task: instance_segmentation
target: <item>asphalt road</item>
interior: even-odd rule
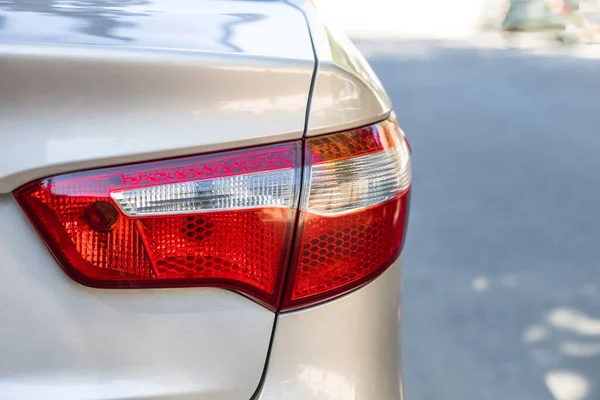
[[[600,399],[600,60],[572,57],[567,50],[547,57],[520,50],[481,49],[473,46],[451,47],[438,42],[358,42],[390,94],[400,123],[409,136],[413,151],[414,186],[409,235],[404,256],[403,358],[407,400],[473,400]]]

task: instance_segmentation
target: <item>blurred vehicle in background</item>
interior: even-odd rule
[[[555,38],[565,42],[576,42],[591,43],[600,41],[600,3],[596,0],[510,0],[502,24],[502,28],[509,31],[524,31],[529,32],[550,31],[555,33]]]

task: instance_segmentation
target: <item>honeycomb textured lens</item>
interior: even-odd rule
[[[399,245],[403,238],[403,220],[407,207],[407,203],[400,198],[385,203],[370,210],[336,217],[321,217],[308,215],[304,222],[304,234],[300,252],[294,293],[295,299],[318,295],[365,277],[396,257],[399,252]]]
[[[275,221],[288,221],[292,212],[282,208],[274,208],[265,210],[228,212],[159,218],[144,218],[139,222],[146,235],[147,250],[158,279],[191,279],[199,277],[215,279],[225,277],[236,280],[241,280],[266,292],[273,292],[276,288],[279,267],[282,261],[282,256],[286,251],[286,223],[271,223]]]

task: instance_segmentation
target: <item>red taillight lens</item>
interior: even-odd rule
[[[15,195],[41,233],[53,253],[67,273],[80,282],[95,287],[158,287],[211,285],[229,288],[245,293],[276,309],[284,271],[289,255],[295,212],[301,143],[295,142],[245,151],[234,151],[220,154],[169,160],[69,174],[43,180],[19,189]]]
[[[410,153],[402,133],[393,120],[364,128],[306,140],[302,167],[302,142],[294,142],[245,150],[122,166],[63,175],[35,182],[17,190],[16,197],[65,271],[80,283],[96,287],[146,287],[213,286],[227,288],[244,293],[273,309],[292,309],[324,300],[352,289],[375,277],[389,266],[401,251],[408,212],[410,177]],[[300,200],[300,176],[304,167],[303,195]],[[291,242],[297,220],[296,244]],[[295,219],[298,204],[301,210],[300,217]],[[287,265],[293,247],[291,266]],[[286,288],[282,284],[287,273]]]
[[[401,251],[408,214],[411,175],[410,152],[403,135],[394,121],[387,122],[352,131],[307,140],[305,152],[305,179],[300,221],[292,264],[283,307],[289,309],[320,301],[350,290],[377,276],[395,260]]]

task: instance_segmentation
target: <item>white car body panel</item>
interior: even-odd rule
[[[363,399],[396,400],[401,398],[398,358],[399,262],[370,284],[332,301],[308,309],[277,315],[242,295],[226,290],[209,288],[116,290],[87,288],[71,280],[57,264],[9,192],[38,178],[84,169],[285,141],[363,126],[388,118],[392,106],[373,72],[349,40],[321,20],[311,3],[305,0],[271,1],[157,0],[98,0],[65,4],[38,0],[18,0],[0,6],[0,213],[0,354],[0,399],[121,399],[130,398],[231,400],[252,398],[260,390],[260,399]]]
[[[101,47],[168,49],[194,52],[233,53],[246,55],[313,60],[313,51],[303,15],[284,1],[203,0],[94,0],[65,3],[34,0],[24,1],[15,0],[1,4],[0,11],[3,21],[1,36],[4,43],[68,44]]]
[[[317,60],[317,69],[312,97],[310,117],[306,132],[306,136],[312,136],[359,127],[383,120],[390,115],[392,108],[391,103],[380,82],[362,55],[354,45],[343,33],[339,32],[332,22],[323,20],[310,0],[288,0],[304,12],[311,31],[311,35]]]
[[[119,2],[95,1],[66,6],[39,1],[17,1],[0,7],[0,126],[3,144],[0,148],[0,192],[8,192],[32,180],[62,172],[137,161],[193,154],[301,138],[304,131],[306,111],[315,61],[308,28],[302,12],[283,2],[190,0],[158,0],[151,3],[130,0]]]
[[[83,46],[38,47],[0,44],[0,128],[3,144],[0,148],[0,192],[6,192],[35,179],[67,171],[144,160],[186,155],[302,138],[306,109],[314,61],[274,58],[242,57],[238,55],[134,49],[91,48]]]
[[[258,400],[347,400],[371,399],[394,400],[402,398],[398,349],[400,316],[399,307],[401,289],[399,275],[401,267],[400,261],[396,261],[386,272],[372,282],[345,296],[319,306],[295,312],[279,315],[277,323],[266,378]]]

